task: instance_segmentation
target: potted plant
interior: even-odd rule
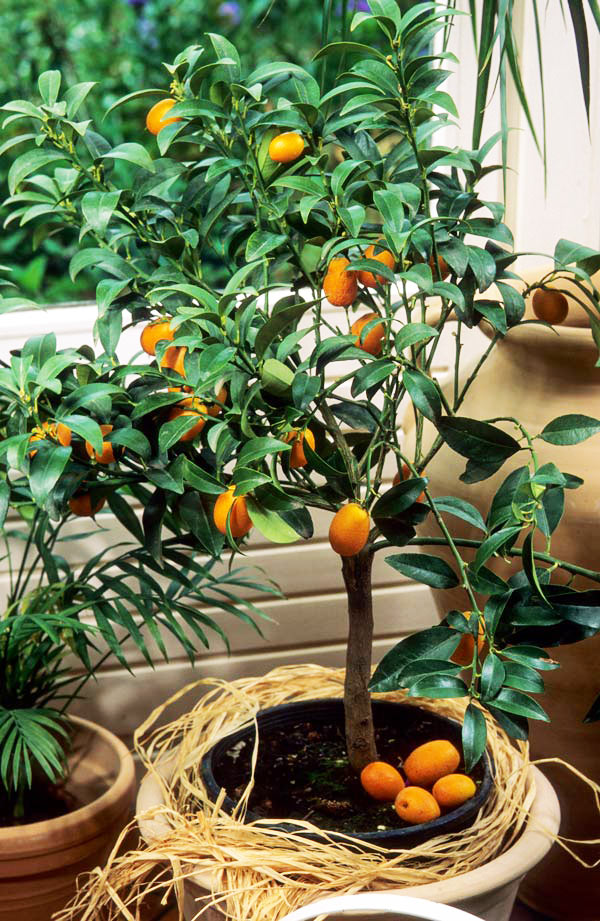
[[[168,68],[171,88],[140,90],[137,95],[161,96],[148,113],[147,128],[157,136],[158,158],[136,141],[112,147],[88,123],[75,120],[89,87],[73,87],[59,100],[60,74],[51,71],[40,78],[41,104],[14,102],[4,108],[35,123],[37,146],[18,157],[10,173],[11,201],[25,222],[43,211],[51,225],[75,225],[86,241],[72,262],[72,274],[94,264],[108,276],[98,284],[98,333],[113,367],[104,371],[101,382],[129,379],[128,393],[137,404],[123,430],[109,438],[138,452],[140,431],[155,433],[141,457],[151,464],[159,456],[203,520],[194,534],[207,552],[222,535],[233,552],[252,527],[274,542],[290,543],[312,535],[311,509],[331,515],[330,542],[341,563],[348,600],[349,630],[344,694],[347,755],[354,772],[378,760],[370,692],[406,688],[416,698],[467,699],[462,730],[462,755],[467,772],[479,762],[486,747],[486,709],[513,739],[527,738],[527,718],[547,718],[532,694],[544,689],[539,672],[556,667],[544,646],[583,639],[599,632],[597,594],[555,581],[556,572],[600,580],[600,575],[552,556],[550,543],[565,489],[577,488],[578,478],[536,458],[536,440],[571,445],[600,431],[600,421],[574,413],[555,419],[541,432],[530,432],[515,418],[467,419],[459,412],[478,370],[459,388],[462,331],[484,321],[494,330],[480,367],[500,338],[523,321],[525,299],[517,288],[510,230],[502,223],[502,206],[477,196],[495,138],[468,151],[439,144],[434,136],[456,117],[452,99],[440,89],[454,56],[432,44],[456,14],[444,4],[424,3],[401,10],[395,0],[372,0],[369,12],[357,12],[352,27],[379,27],[386,47],[352,41],[324,45],[316,59],[338,61],[337,72],[322,66],[321,82],[300,66],[278,61],[245,73],[234,45],[212,33],[204,46],[187,47]],[[435,588],[463,587],[464,610],[449,611],[443,623],[400,643],[371,674],[372,609],[371,570],[374,554],[383,550],[393,568]],[[426,468],[443,443],[468,462],[462,480],[474,483],[493,475],[512,455],[523,454],[523,468],[497,491],[486,519],[464,499],[431,497]],[[564,245],[554,267],[571,275],[595,321],[599,296],[591,280],[600,254]],[[157,364],[142,374],[136,365],[114,371],[116,346],[123,326],[144,321]],[[456,324],[455,388],[450,400],[430,372],[441,335],[451,321]],[[451,531],[455,518],[475,523],[480,532],[474,562],[467,564]],[[414,451],[407,453],[397,431],[402,400],[412,403],[416,431]],[[522,564],[509,581],[495,575],[488,565],[495,555],[513,557]],[[202,261],[211,249],[222,257],[223,283],[205,278]],[[171,479],[160,476],[161,506],[179,501]],[[425,420],[436,428],[436,442],[425,452],[422,436]],[[450,548],[452,566],[434,553],[436,546]],[[163,517],[157,513],[152,534],[159,541]],[[440,533],[426,533],[431,521]]]
[[[156,655],[169,656],[164,634],[170,634],[193,660],[197,643],[208,644],[207,630],[227,636],[215,617],[220,609],[253,622],[254,608],[236,596],[240,585],[252,585],[240,568],[213,573],[216,556],[201,564],[193,555],[199,544],[193,533],[202,527],[201,514],[159,459],[146,469],[145,458],[150,453],[145,435],[131,426],[128,413],[142,404],[131,400],[126,388],[102,378],[110,363],[104,355],[96,359],[89,348],[57,350],[54,334],[29,340],[0,367],[0,476],[1,532],[9,587],[0,625],[0,838],[2,854],[0,861],[1,916],[9,918],[22,909],[30,919],[45,919],[69,902],[78,874],[103,861],[130,815],[135,783],[133,758],[122,741],[104,728],[69,714],[73,703],[109,657],[129,669],[132,650],[151,665]],[[94,518],[106,504],[122,531],[116,543],[90,555],[89,539],[103,528]],[[178,501],[172,511],[155,483],[168,480]],[[172,531],[170,539],[161,540],[155,528],[159,519]],[[136,500],[145,508],[141,521],[136,513]],[[111,417],[115,425],[98,423]],[[136,384],[143,387],[144,371]]]

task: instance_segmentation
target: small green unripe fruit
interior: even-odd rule
[[[276,359],[268,358],[263,364],[260,374],[261,381],[264,388],[267,392],[276,396],[282,396],[288,393],[294,381],[294,373],[288,366]]]

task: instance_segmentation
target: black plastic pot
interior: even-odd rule
[[[470,774],[477,784],[477,793],[463,805],[432,821],[415,826],[399,825],[394,829],[341,835],[333,831],[326,831],[327,838],[353,839],[392,849],[409,848],[436,836],[465,829],[471,825],[490,792],[492,781],[492,767],[487,753]],[[400,727],[412,748],[434,739],[447,739],[461,751],[461,727],[458,722],[423,708],[397,702],[374,700],[373,704],[374,726],[392,723]],[[280,705],[260,711],[257,717],[259,732],[271,728],[284,728],[299,722],[309,721],[313,724],[337,722],[344,728],[343,700],[339,699],[321,699]],[[220,794],[219,769],[225,755],[241,742],[254,745],[254,727],[248,726],[225,737],[209,750],[202,760],[201,768],[202,776],[209,797],[214,800]],[[261,821],[262,825],[302,835],[310,840],[322,840],[318,833],[299,831],[298,827],[284,821],[268,821],[249,810],[246,815],[246,822]],[[236,803],[227,795],[223,803],[224,810],[232,814]],[[269,757],[269,753],[259,749],[259,757]]]

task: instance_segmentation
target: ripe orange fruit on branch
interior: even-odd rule
[[[335,257],[330,263],[323,282],[323,291],[332,306],[350,307],[358,294],[357,273],[346,268],[349,264],[349,260],[344,257]]]
[[[404,821],[413,825],[431,821],[440,817],[441,813],[439,805],[431,793],[417,786],[406,786],[397,796],[394,803],[394,807],[399,817]]]
[[[185,377],[185,372],[184,361],[187,350],[185,346],[171,346],[167,348],[161,361],[161,368],[165,368],[176,371],[178,373],[183,377]]]
[[[285,164],[295,161],[302,155],[305,145],[304,138],[298,133],[293,131],[290,131],[279,134],[271,140],[268,150],[269,156],[274,162]]]
[[[205,415],[206,413],[206,405],[196,398],[186,398],[170,410],[168,417],[169,421],[183,416],[196,417],[198,421],[193,427],[180,436],[180,441],[185,442],[191,441],[197,437],[203,429],[206,423]]]
[[[546,288],[537,288],[533,295],[532,302],[533,310],[537,318],[550,324],[555,325],[561,324],[566,319],[569,308],[568,300],[562,292]]]
[[[252,522],[248,514],[245,497],[234,497],[235,486],[229,486],[227,491],[219,495],[215,503],[213,514],[213,520],[218,530],[223,534],[227,534],[227,518],[230,512],[229,522],[231,534],[235,538],[241,537],[248,533],[252,526]]]
[[[148,111],[146,118],[146,126],[149,132],[156,136],[166,125],[182,120],[178,117],[165,117],[172,108],[176,104],[176,100],[172,98],[167,98],[159,101]]]
[[[282,440],[286,443],[292,443],[292,448],[290,454],[290,468],[295,469],[303,467],[307,465],[307,459],[304,452],[303,444],[305,440],[313,451],[315,447],[315,439],[311,430],[308,428],[302,431],[294,429],[286,434]]]
[[[450,268],[444,257],[438,254],[437,263],[439,270],[439,274],[435,267],[434,255],[432,253],[428,260],[428,264],[431,270],[434,281],[443,280],[450,275]]]
[[[378,323],[368,330],[365,336],[361,338],[361,333],[364,327],[369,323],[377,319],[379,315],[375,313],[368,313],[358,318],[351,326],[351,332],[357,336],[356,346],[371,355],[376,356],[380,354],[385,336],[385,328],[383,323]]]
[[[72,437],[72,433],[70,428],[62,423],[53,423],[46,420],[41,427],[37,426],[33,429],[29,441],[32,442],[49,438],[66,447],[70,446]],[[37,453],[37,449],[32,449],[29,453],[32,459]]]
[[[392,802],[404,787],[404,781],[400,773],[390,764],[380,761],[375,761],[366,765],[361,772],[360,777],[361,784],[365,791],[375,800]]]
[[[477,788],[475,782],[469,777],[463,774],[453,773],[445,776],[436,781],[432,789],[432,793],[437,802],[442,808],[451,809],[456,808],[474,796]]]
[[[165,320],[157,320],[150,323],[144,327],[140,336],[140,343],[143,350],[148,354],[154,356],[156,353],[156,345],[159,341],[164,340],[172,341],[176,332],[170,328],[170,319]]]
[[[368,512],[358,504],[351,502],[339,509],[334,516],[329,529],[329,541],[333,550],[343,557],[353,556],[360,552],[367,543],[370,527],[370,517]]]
[[[303,431],[293,430],[286,434],[283,440],[287,443],[292,442],[292,448],[290,454],[290,468],[295,469],[306,466],[307,460],[304,452],[303,443],[305,439],[312,450],[315,448],[315,439],[311,430],[307,428]]]
[[[380,262],[393,271],[395,267],[395,260],[393,254],[389,251],[384,249],[376,253],[375,250],[375,245],[370,245],[365,252],[365,258],[371,259]],[[389,283],[388,279],[382,276],[376,276],[370,271],[362,270],[358,272],[359,281],[364,285],[370,287],[376,287],[377,283],[382,284]]]
[[[115,462],[116,459],[113,444],[109,441],[103,441],[102,453],[97,453],[89,441],[85,441],[86,452],[90,458],[94,457],[99,464],[107,465]],[[101,425],[100,428],[103,435],[109,434],[113,429],[113,425]]]
[[[475,645],[474,635],[470,634],[462,634],[458,645],[451,657],[451,661],[462,666],[466,666],[472,663]],[[481,653],[485,644],[485,633],[483,625],[480,619],[478,630],[478,634],[477,643],[478,653]],[[470,617],[471,613],[469,610],[462,613],[466,620]]]
[[[403,767],[406,775],[411,784],[427,787],[432,785],[442,776],[455,772],[460,762],[460,754],[454,745],[447,740],[434,740],[423,744],[414,749],[405,761]]]
[[[79,493],[69,499],[69,508],[74,515],[81,517],[93,517],[104,505],[106,500],[102,497],[93,500],[91,494],[87,493]]]

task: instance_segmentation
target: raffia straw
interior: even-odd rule
[[[183,880],[199,873],[210,874],[212,889],[210,905],[218,907],[230,921],[264,918],[276,921],[303,904],[327,895],[425,884],[451,878],[479,867],[512,845],[521,832],[536,792],[533,783],[527,788],[528,744],[512,741],[484,711],[488,729],[488,747],[497,768],[491,793],[470,829],[436,837],[414,848],[391,852],[374,845],[361,844],[360,850],[351,839],[333,840],[323,835],[321,840],[308,842],[301,835],[269,828],[261,821],[243,824],[253,780],[246,788],[232,817],[208,799],[200,774],[201,757],[220,739],[244,725],[253,725],[257,733],[256,716],[259,710],[285,702],[343,696],[344,670],[311,665],[279,667],[265,676],[228,682],[209,678],[187,686],[154,711],[135,734],[135,747],[144,765],[160,785],[165,802],[144,815],[162,823],[165,834],[122,856],[117,856],[118,843],[105,870],[90,876],[71,907],[55,916],[55,921],[89,921],[100,918],[112,921],[131,913],[137,920],[141,903],[152,891],[176,892],[181,912]],[[402,692],[373,695],[380,699],[405,701],[462,721],[466,703],[460,700],[407,699]],[[191,692],[200,699],[190,711],[164,726],[157,725],[168,709]],[[300,831],[319,831],[311,822],[286,820],[286,824]]]

